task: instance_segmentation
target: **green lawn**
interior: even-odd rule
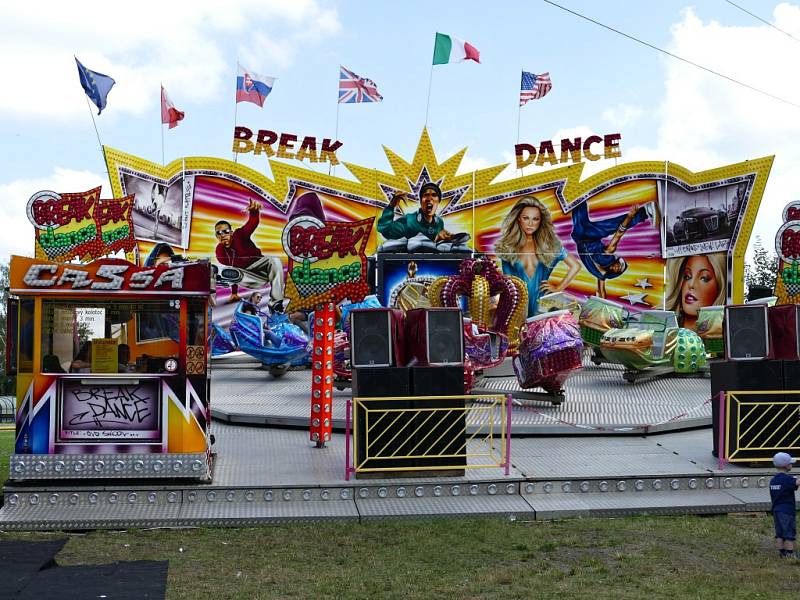
[[[399,520],[367,524],[283,525],[251,529],[170,529],[90,532],[86,534],[0,533],[0,539],[45,539],[67,536],[70,541],[56,559],[62,565],[148,559],[169,561],[168,598],[344,598],[448,599],[569,598],[591,593],[589,600],[600,598],[781,598],[794,595],[800,587],[800,565],[780,563],[772,546],[771,518],[763,514],[705,517],[642,517],[534,522],[482,519]],[[0,468],[5,479],[14,431],[0,431]]]
[[[5,482],[8,477],[9,471],[9,456],[13,450],[15,432],[13,428],[8,428],[4,427],[0,429],[0,482]]]
[[[616,519],[577,519],[554,522],[513,522],[496,519],[447,519],[424,521],[393,521],[369,524],[288,525],[253,529],[205,529],[98,532],[69,536],[69,542],[57,559],[61,565],[142,559],[169,560],[169,598],[451,598],[568,598],[590,593],[592,598],[777,598],[795,594],[800,587],[800,565],[780,563],[772,546],[770,517],[761,514],[730,517],[640,517]],[[0,539],[38,539],[56,537],[60,534],[0,534]]]

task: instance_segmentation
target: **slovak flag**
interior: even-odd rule
[[[162,124],[169,124],[169,128],[171,129],[177,126],[179,121],[183,120],[185,115],[183,111],[177,110],[167,94],[166,90],[161,85],[161,114]]]
[[[240,66],[239,64],[236,88],[236,102],[250,102],[262,107],[265,100],[272,90],[275,78],[259,75]]]

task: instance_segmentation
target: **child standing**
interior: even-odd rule
[[[800,482],[789,474],[796,459],[784,452],[779,452],[773,456],[773,463],[778,471],[770,481],[770,490],[776,542],[781,558],[794,558],[794,553],[796,533],[796,519],[795,490],[800,486]]]

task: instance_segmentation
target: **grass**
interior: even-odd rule
[[[61,566],[149,559],[169,561],[168,598],[286,598],[345,599],[368,598],[409,599],[445,598],[462,599],[562,598],[590,592],[593,598],[666,598],[689,597],[739,599],[788,597],[800,587],[800,565],[780,563],[772,546],[772,520],[764,513],[732,516],[634,517],[611,519],[577,519],[553,522],[482,519],[399,520],[365,524],[304,524],[242,529],[169,529],[89,532],[85,534],[0,532],[0,542],[11,539],[38,540],[66,537],[70,540],[56,559]],[[0,473],[6,476],[14,431],[0,430]]]
[[[0,426],[0,483],[1,481],[3,486],[9,474],[9,455],[13,452],[15,431],[13,427]]]
[[[169,560],[168,598],[379,598],[402,599],[445,598],[479,598],[488,599],[565,597],[591,590],[592,598],[754,598],[781,597],[796,592],[800,583],[800,566],[780,564],[772,547],[771,519],[764,514],[730,517],[635,517],[616,519],[577,519],[553,522],[514,522],[496,519],[447,519],[424,521],[394,521],[366,524],[287,525],[252,529],[139,530],[72,534],[57,560],[62,565],[145,559]],[[16,533],[0,534],[0,539],[52,539],[66,534]]]

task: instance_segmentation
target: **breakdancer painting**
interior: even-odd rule
[[[238,268],[262,281],[270,282],[271,311],[283,312],[284,290],[283,268],[280,258],[273,256],[264,256],[260,250],[250,238],[259,223],[260,204],[257,200],[251,199],[246,210],[248,217],[247,221],[241,226],[234,230],[229,222],[225,220],[218,221],[215,225],[215,235],[219,241],[216,247],[216,258],[220,264]]]
[[[632,206],[627,213],[604,219],[595,221],[590,218],[587,202],[583,202],[572,210],[573,231],[572,237],[576,244],[580,258],[587,270],[597,279],[598,287],[597,295],[602,298],[606,298],[606,280],[618,277],[624,273],[628,266],[625,259],[615,254],[618,245],[627,230],[649,219],[653,225],[657,227],[658,209],[655,203],[651,202],[642,206]]]

